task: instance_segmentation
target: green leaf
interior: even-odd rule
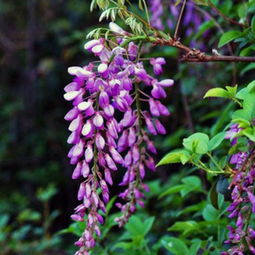
[[[252,94],[248,94],[245,98],[243,102],[243,108],[245,112],[246,112],[249,117],[249,119],[247,120],[251,121],[255,116],[255,93],[250,93]]]
[[[201,187],[202,184],[200,178],[196,176],[188,176],[183,178],[182,177],[182,181],[183,183],[189,185],[187,186],[192,186]]]
[[[208,0],[193,0],[197,5],[201,5],[208,6]]]
[[[237,111],[233,112],[232,117],[232,119],[243,119],[249,121],[250,121],[250,116],[249,112],[243,109],[239,110],[235,110]]]
[[[240,55],[241,56],[248,56],[249,54],[253,54],[252,53],[255,49],[255,45],[251,45],[247,47],[245,47],[245,48],[241,50]]]
[[[238,86],[236,85],[234,86],[226,86],[226,90],[228,91],[229,95],[230,98],[234,98],[237,92],[237,90]]]
[[[132,242],[119,242],[115,244],[112,248],[113,251],[118,248],[125,250],[128,250],[132,248],[133,244]]]
[[[232,31],[229,31],[223,34],[220,38],[219,42],[218,47],[221,47],[234,40],[235,39],[239,38],[240,36],[241,38],[242,33],[240,31],[234,30],[230,30]]]
[[[194,205],[188,206],[184,209],[179,212],[178,215],[178,216],[186,213],[193,212],[198,212],[202,211],[205,207],[206,206],[206,202],[204,201],[203,201],[199,203]]]
[[[208,91],[207,92],[204,97],[204,98],[213,97],[217,97],[230,98],[230,93],[224,89],[220,88],[215,88],[211,89]]]
[[[174,163],[180,163],[184,164],[187,163],[190,158],[190,155],[188,151],[184,150],[178,150],[169,153],[161,159],[159,163],[156,165],[159,166]]]
[[[236,118],[238,119],[233,119],[232,122],[235,123],[239,124],[240,129],[241,128],[245,128],[250,127],[250,122],[248,120],[241,118]]]
[[[171,237],[170,237],[163,240],[162,241],[163,246],[169,251],[176,255],[189,255],[189,251],[187,245],[181,240],[177,238]]]
[[[193,241],[192,239],[192,244],[190,248],[189,255],[197,255],[200,248],[202,244],[202,241],[198,239],[194,239]]]
[[[90,12],[92,12],[94,8],[95,8],[97,3],[96,4],[96,0],[92,0],[90,6]]]
[[[206,154],[208,151],[209,139],[208,135],[207,135],[203,133],[198,132],[193,134],[187,138],[186,137],[183,141],[183,146],[187,149],[195,153],[200,154]]]
[[[236,98],[238,99],[242,99],[243,100],[249,92],[247,87],[244,88],[238,91],[237,95],[236,93]]]
[[[229,121],[231,114],[232,108],[234,107],[234,103],[232,102],[230,102],[225,108],[222,112],[218,117],[215,124],[212,126],[210,131],[211,135],[215,135],[222,130],[224,125]]]
[[[242,70],[240,74],[241,74],[242,77],[246,72],[247,72],[251,70],[255,69],[255,63],[251,63],[249,64],[244,68]]]
[[[185,186],[180,192],[182,197],[186,196],[188,194],[192,191],[195,191],[200,190],[201,186],[202,186],[201,181],[199,178],[200,177],[194,176],[187,176],[189,177],[184,177],[182,180],[182,181],[185,185]]]
[[[39,188],[37,192],[37,198],[41,201],[47,201],[51,199],[57,192],[57,190],[54,184],[50,184],[45,188]]]
[[[248,8],[247,10],[247,5],[243,3],[241,3],[238,8],[238,14],[240,18],[241,19],[245,19],[247,15],[247,12]]]
[[[244,88],[240,90],[239,91],[236,95],[236,98],[244,100],[249,94],[255,92],[255,81],[250,82],[245,88]],[[255,66],[254,67],[255,69]]]
[[[225,137],[225,132],[221,132],[219,133],[212,138],[209,142],[209,151],[211,151],[215,149],[221,144]]]
[[[37,221],[41,219],[41,214],[39,212],[31,210],[32,209],[26,209],[22,211],[18,216],[18,220],[21,221]]]
[[[0,228],[6,226],[10,218],[10,216],[6,214],[0,214]]]
[[[204,209],[202,213],[203,217],[206,221],[208,221],[212,222],[216,220],[219,214],[219,211],[215,209],[212,205],[208,204],[210,205],[207,205]]]
[[[183,221],[181,222],[177,222],[169,228],[166,230],[171,231],[173,231],[182,232],[183,235],[186,235],[198,229],[199,227],[198,223],[194,221]]]
[[[182,184],[178,185],[176,185],[167,189],[166,191],[161,194],[159,198],[163,197],[167,195],[169,195],[180,192],[180,191],[186,187],[186,185]]]
[[[143,232],[144,226],[141,220],[136,216],[132,216],[129,220],[127,224],[125,225],[125,229],[129,231],[133,236],[141,236]]]
[[[118,196],[113,196],[115,197],[111,198],[111,200],[107,203],[106,208],[106,215],[108,215],[117,197]]]
[[[251,21],[251,29],[252,33],[254,33],[255,35],[255,15],[253,15],[253,17]]]
[[[201,180],[196,176],[187,176],[189,177],[185,177],[181,180],[183,184],[176,185],[169,188],[160,195],[160,198],[165,196],[180,192],[182,197],[186,196],[186,195],[192,191],[196,191],[201,189]]]
[[[25,225],[12,232],[12,237],[11,235],[12,240],[16,241],[24,239],[27,235],[31,229],[32,228],[31,225]]]
[[[247,87],[247,88],[250,94],[251,93],[255,93],[255,80],[251,82],[250,82]]]
[[[125,229],[126,229],[131,233],[132,237],[144,237],[150,230],[152,226],[154,221],[154,217],[150,217],[148,218],[143,222],[142,223],[141,219],[136,216],[132,216],[129,220],[127,224],[125,225]]]
[[[243,134],[248,137],[251,141],[255,142],[255,129],[253,126],[252,128],[250,127],[245,129],[242,131],[242,135]]]
[[[203,23],[199,26],[198,31],[194,37],[194,41],[195,40],[201,37],[206,31],[215,26],[215,24],[212,20],[208,20],[210,21],[207,21]]]
[[[198,186],[191,186],[185,185],[185,186],[180,192],[181,196],[184,197],[191,192],[193,192],[200,189]]]
[[[57,234],[58,235],[69,233],[75,234],[77,236],[81,236],[84,231],[86,224],[85,222],[76,222],[71,224],[70,224],[68,228],[60,230]]]
[[[150,217],[146,219],[144,223],[144,229],[143,231],[144,235],[148,234],[151,229],[155,219],[155,217]]]
[[[97,4],[99,8],[104,10],[108,8],[109,4],[109,1],[107,0],[97,0]]]

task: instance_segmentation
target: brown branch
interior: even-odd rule
[[[154,45],[158,45],[167,46],[165,45],[171,46],[177,48],[181,50],[186,53],[181,57],[180,61],[193,62],[255,62],[255,57],[249,57],[233,56],[213,55],[207,55],[203,52],[199,50],[193,48],[189,48],[189,47],[183,44],[178,40],[173,39],[171,38],[167,40],[162,38],[158,38],[152,42]]]
[[[205,55],[206,54],[202,55],[194,56],[185,55],[180,59],[181,61],[190,62],[255,62],[255,57],[248,57],[232,56],[210,55]]]
[[[248,25],[240,23],[239,22],[235,20],[230,18],[223,13],[209,0],[208,2],[210,7],[219,15],[224,19],[230,23],[236,25],[240,26],[244,28],[247,28],[248,26]]]

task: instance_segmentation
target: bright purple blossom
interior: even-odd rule
[[[161,57],[159,58],[152,58],[150,59],[150,63],[153,67],[153,72],[154,70],[155,75],[160,75],[163,71],[162,65],[165,65],[166,63],[165,59]]]
[[[255,197],[254,192],[255,170],[255,166],[253,157],[254,149],[252,148],[254,144],[250,141],[246,144],[250,148],[249,151],[245,152],[240,151],[232,155],[230,159],[230,163],[234,166],[232,175],[232,180],[228,189],[232,189],[231,196],[232,202],[226,211],[230,212],[228,217],[235,220],[235,226],[228,226],[229,231],[228,238],[224,243],[234,244],[227,252],[223,252],[220,254],[226,255],[247,254],[247,246],[250,253],[255,255],[254,238],[254,231],[250,225],[250,215],[255,213]],[[232,145],[238,144],[238,140],[237,136],[241,129],[239,128],[237,124],[233,124],[227,132],[225,138],[230,140]]]
[[[126,170],[120,185],[126,188],[119,196],[123,201],[116,204],[122,210],[122,216],[116,219],[121,227],[127,221],[131,214],[135,212],[137,205],[144,206],[144,192],[148,192],[148,188],[143,182],[147,168],[155,172],[155,163],[150,154],[156,154],[156,149],[149,137],[148,132],[153,135],[166,133],[165,127],[156,117],[169,115],[169,110],[157,100],[166,96],[165,88],[173,85],[173,80],[167,79],[159,81],[147,73],[142,62],[137,60],[138,48],[132,41],[125,49],[119,46],[110,50],[105,47],[104,39],[95,39],[86,43],[84,48],[93,53],[100,59],[100,63],[92,63],[83,67],[69,67],[68,72],[74,77],[72,82],[65,87],[64,99],[73,103],[72,109],[66,114],[65,119],[70,122],[69,129],[71,133],[66,142],[73,145],[68,154],[71,164],[76,165],[72,175],[72,179],[84,178],[79,187],[77,197],[80,202],[71,218],[76,221],[86,221],[86,228],[76,244],[79,248],[75,255],[88,254],[89,250],[95,246],[95,237],[100,235],[99,225],[103,223],[102,213],[105,213],[105,207],[110,198],[108,185],[113,185],[112,172],[117,170],[121,164]],[[150,61],[154,66],[155,75],[162,73],[162,65],[166,63],[162,57]],[[120,36],[128,34],[114,23],[110,23],[110,29]],[[144,110],[141,106],[141,100],[146,102],[150,111]],[[114,118],[116,114],[123,117],[119,122]],[[147,86],[145,91],[150,90],[150,95],[143,92],[143,86]]]

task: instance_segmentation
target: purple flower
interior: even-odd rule
[[[68,154],[71,164],[76,165],[72,174],[72,179],[84,178],[79,187],[77,197],[80,202],[71,218],[77,221],[86,221],[86,228],[76,244],[79,248],[77,255],[88,254],[89,250],[95,246],[95,234],[101,236],[99,224],[103,224],[103,218],[98,211],[106,212],[106,205],[110,198],[108,185],[113,185],[112,172],[118,170],[118,165],[124,166],[126,170],[120,185],[127,188],[118,196],[125,201],[117,204],[123,215],[116,219],[121,227],[136,210],[137,205],[144,206],[144,192],[148,192],[148,187],[142,183],[146,173],[146,168],[155,171],[155,163],[150,153],[156,154],[156,149],[147,134],[146,127],[153,135],[166,133],[164,126],[156,117],[169,115],[168,109],[156,99],[166,97],[165,88],[173,85],[173,81],[169,79],[159,81],[148,74],[142,62],[137,58],[138,52],[138,46],[131,41],[126,48],[116,47],[111,50],[105,46],[105,39],[88,41],[83,48],[93,53],[100,59],[100,63],[92,63],[83,67],[74,66],[67,69],[69,74],[73,76],[73,81],[64,88],[65,92],[64,98],[72,103],[72,109],[66,114],[65,119],[70,122],[68,129],[72,132],[66,141],[73,145]],[[160,74],[165,63],[163,57],[150,60],[156,75]],[[114,23],[110,23],[110,29],[121,36],[129,34]],[[141,91],[144,86],[150,89],[151,96]],[[118,123],[114,116],[122,118]],[[142,108],[135,108],[139,103]],[[144,107],[143,101],[149,103]],[[120,37],[119,41],[126,40]],[[150,108],[150,113],[145,109]],[[108,61],[113,57],[112,61]]]
[[[229,130],[226,132],[225,139],[231,139],[229,140],[233,142],[231,143],[232,145],[236,144],[237,140],[236,138],[235,138],[237,134],[241,131],[241,128],[238,127],[238,124],[232,124]]]
[[[150,63],[153,67],[153,70],[156,75],[160,75],[163,71],[162,65],[166,64],[166,62],[164,58],[160,57],[158,58],[152,58],[150,59]]]
[[[130,42],[128,46],[128,53],[130,60],[135,60],[137,56],[138,52],[138,46],[136,45],[132,42]]]
[[[245,248],[243,242],[244,239],[247,244],[249,249],[254,255],[255,250],[250,241],[252,239],[254,239],[253,230],[250,225],[250,220],[249,215],[255,212],[255,206],[254,183],[255,179],[253,163],[251,165],[246,163],[249,162],[249,156],[251,155],[252,149],[250,148],[251,142],[247,142],[247,146],[250,150],[248,152],[244,152],[240,151],[232,155],[230,159],[230,164],[234,165],[232,173],[232,180],[230,184],[229,188],[232,188],[231,197],[233,201],[230,205],[227,210],[230,213],[228,217],[236,221],[234,226],[229,226],[228,240],[224,242],[236,245],[228,250],[225,254],[245,254]],[[225,138],[230,140],[232,145],[237,143],[238,141],[235,137],[241,130],[236,123],[230,127],[230,130],[226,132]]]

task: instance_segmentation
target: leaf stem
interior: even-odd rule
[[[241,107],[243,107],[242,103],[236,98],[233,98],[231,99]]]
[[[224,173],[224,171],[216,161],[211,154],[211,153],[208,152],[207,154],[208,156],[212,161],[217,168],[223,173]]]
[[[198,168],[203,170],[208,173],[211,174],[217,175],[218,174],[222,174],[222,171],[213,171],[208,168],[201,160],[199,160],[199,164],[195,163],[192,159],[190,162]]]

